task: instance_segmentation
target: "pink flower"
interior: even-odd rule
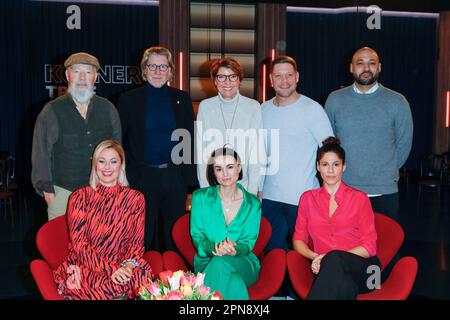
[[[181,277],[181,285],[184,286],[193,286],[195,284],[196,278],[194,275],[183,275],[185,276]]]
[[[202,285],[196,288],[196,289],[198,293],[202,296],[206,296],[210,294],[210,288]]]
[[[183,296],[184,295],[180,292],[182,291],[177,290],[176,291],[172,291],[168,293],[167,294],[166,299],[169,300],[182,300]]]
[[[148,284],[148,289],[149,293],[155,296],[157,296],[161,293],[161,289],[157,282],[152,282],[149,286]]]

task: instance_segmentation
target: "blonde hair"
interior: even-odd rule
[[[143,80],[146,80],[145,73],[147,62],[150,59],[151,55],[158,55],[166,57],[168,61],[169,69],[170,67],[169,81],[172,81],[174,76],[175,69],[175,65],[172,59],[172,55],[170,51],[166,48],[161,46],[155,46],[147,49],[145,51],[141,60],[141,73]]]
[[[97,145],[94,151],[92,159],[92,164],[90,177],[89,182],[90,186],[97,191],[96,186],[98,182],[98,177],[96,171],[96,165],[98,161],[101,152],[107,149],[111,149],[115,150],[118,154],[121,160],[121,168],[118,177],[118,184],[121,186],[129,186],[129,183],[127,179],[125,169],[126,165],[125,160],[125,153],[122,146],[118,141],[114,140],[104,140]]]

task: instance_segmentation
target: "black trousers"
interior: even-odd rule
[[[399,222],[399,193],[395,193],[391,194],[374,197],[369,197],[372,207],[373,211],[379,213],[383,214],[389,217],[398,222]]]
[[[375,265],[380,267],[380,263],[377,257],[365,258],[359,256],[345,251],[335,251],[328,252],[323,258],[320,265],[320,271],[316,277],[310,292],[307,298],[309,300],[354,300],[358,294],[372,291],[367,284],[368,277],[372,276],[374,272],[368,272],[368,266]]]
[[[144,194],[146,203],[146,215],[144,241],[146,251],[151,250],[156,250],[162,252],[166,250],[176,250],[171,234],[173,225],[178,218],[185,214],[187,191],[187,187],[182,175],[181,168],[176,166],[171,166],[167,168],[157,168],[148,166],[142,169],[142,175],[134,187]]]

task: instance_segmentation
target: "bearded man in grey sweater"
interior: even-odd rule
[[[347,167],[343,178],[346,183],[352,187],[364,191],[369,195],[374,212],[385,214],[398,221],[398,214],[399,204],[398,189],[399,169],[403,166],[407,159],[412,146],[413,124],[411,112],[408,102],[403,95],[381,85],[378,80],[381,69],[380,59],[376,51],[367,47],[359,48],[354,54],[350,66],[350,71],[353,75],[355,82],[351,85],[331,93],[326,101],[325,109],[331,123],[335,136],[340,139],[347,156],[346,161]]]

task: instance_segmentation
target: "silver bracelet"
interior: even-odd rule
[[[136,267],[141,268],[141,267],[138,262],[134,259],[128,259],[124,260],[121,264],[121,267],[124,267],[127,263],[131,263],[132,264]]]

